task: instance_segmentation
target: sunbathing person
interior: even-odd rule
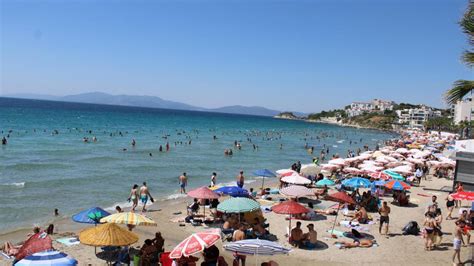
[[[367,212],[363,206],[360,206],[358,210],[356,212],[354,216],[350,221],[350,224],[353,220],[357,220],[360,224],[367,224],[368,222],[369,221]]]
[[[337,210],[336,210],[332,208],[327,208],[329,209],[321,210],[316,209],[315,212],[319,214],[330,215],[335,215],[337,214]]]
[[[14,245],[10,242],[6,242],[3,247],[2,249],[5,254],[9,256],[16,256],[16,255],[19,251],[21,247],[21,245]]]
[[[261,222],[260,221],[258,217],[255,217],[255,221],[252,225],[252,229],[255,236],[262,236],[268,233]]]
[[[188,215],[192,215],[198,212],[199,208],[200,208],[199,204],[198,199],[195,198],[193,203],[187,207],[187,209]]]
[[[340,244],[342,246],[339,248],[351,248],[360,247],[367,248],[372,247],[375,242],[375,240],[361,239],[363,240],[354,240],[354,242],[350,242],[346,241],[335,242],[336,244]]]

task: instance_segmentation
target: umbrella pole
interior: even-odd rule
[[[290,241],[291,239],[291,229],[292,231],[291,224],[291,214],[289,214],[289,227],[288,240],[291,245]]]
[[[333,230],[334,230],[338,215],[338,214],[340,207],[341,203],[340,205],[339,203],[338,208],[335,219],[333,225],[331,232],[331,236],[333,234]]]

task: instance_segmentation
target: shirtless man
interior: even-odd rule
[[[143,184],[140,189],[140,199],[143,204],[142,212],[146,212],[146,204],[148,200],[149,197],[152,202],[154,201],[153,198],[150,193],[147,187],[147,186],[146,182],[143,182]]]
[[[380,217],[379,234],[382,234],[382,228],[384,223],[386,223],[386,228],[385,233],[386,237],[388,235],[389,223],[389,215],[391,210],[386,201],[384,201],[381,208],[379,210]]]
[[[307,225],[308,231],[309,229],[308,233],[303,234],[303,245],[308,248],[314,248],[316,247],[317,239],[317,233],[314,229],[314,223],[313,225],[312,223]]]
[[[244,178],[245,180],[243,173],[245,172],[241,171],[240,171],[239,175],[237,177],[237,185],[240,189],[241,188],[244,186]]]
[[[356,219],[360,224],[367,224],[368,222],[368,216],[367,212],[363,206],[360,206],[358,211],[356,212],[354,216],[350,221],[351,222]]]
[[[290,244],[296,247],[300,246],[301,242],[303,239],[303,232],[301,229],[301,222],[298,221],[296,224],[296,227],[291,230],[290,235]]]
[[[453,244],[454,253],[452,259],[453,265],[454,265],[462,264],[460,257],[461,244],[463,241],[463,236],[462,238],[463,232],[463,228],[465,225],[464,221],[458,221],[454,224],[456,224],[456,227],[454,235]],[[457,256],[458,262],[457,264],[455,263],[455,259]]]
[[[214,172],[213,171],[211,178],[211,187],[212,187],[216,186],[216,182],[217,174]]]
[[[245,239],[245,226],[242,224],[241,224],[238,229],[234,231],[232,239],[233,242],[243,240]],[[234,258],[233,265],[239,265],[240,261],[242,266],[245,266],[246,256],[236,252],[232,255],[234,255]]]
[[[185,172],[179,177],[180,191],[181,194],[185,194],[186,193],[187,179],[186,173]]]

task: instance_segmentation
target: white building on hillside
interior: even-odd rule
[[[458,124],[462,121],[470,121],[474,120],[474,101],[471,97],[461,101],[458,101],[454,106],[454,124]]]
[[[386,110],[393,110],[394,102],[392,101],[388,101],[377,99],[375,99],[370,102],[355,102],[351,103],[350,108],[346,110],[347,115],[350,117],[361,115],[365,113],[378,112],[383,112]]]
[[[441,116],[441,111],[435,111],[431,108],[423,105],[419,108],[412,108],[408,109],[398,110],[396,112],[398,116],[398,123],[406,127],[411,128],[423,128],[425,122],[432,118]]]

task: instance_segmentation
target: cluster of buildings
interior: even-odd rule
[[[422,105],[418,108],[411,108],[407,109],[397,110],[396,113],[398,117],[398,124],[399,124],[405,127],[412,128],[416,128],[423,129],[425,122],[432,118],[441,117],[442,115],[441,111],[437,110],[434,110],[430,107]]]
[[[395,104],[393,101],[389,101],[377,99],[375,99],[369,102],[353,102],[350,106],[346,111],[348,117],[352,117],[364,114],[365,113],[372,113],[376,112],[378,113],[382,113],[387,110],[392,111]]]

